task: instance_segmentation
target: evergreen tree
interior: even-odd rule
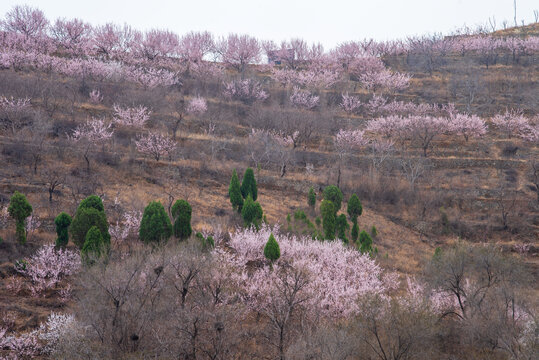
[[[364,254],[366,253],[370,253],[373,251],[372,246],[372,238],[366,231],[362,230],[359,236],[359,251]]]
[[[172,235],[172,225],[168,216],[162,204],[157,201],[151,201],[145,209],[143,215],[140,226],[139,233],[140,239],[146,243],[154,242],[154,243],[166,240]]]
[[[81,250],[81,254],[86,263],[90,263],[92,258],[99,258],[106,251],[103,237],[98,227],[92,226],[88,231],[85,237],[85,241],[83,246]]]
[[[357,221],[357,217],[361,215],[362,213],[362,205],[357,195],[353,193],[349,200],[347,206],[347,212],[349,216],[352,221]]]
[[[72,221],[71,216],[64,212],[62,212],[56,217],[54,221],[56,226],[57,237],[56,242],[56,248],[65,248],[68,243],[68,229]]]
[[[84,245],[86,234],[92,226],[96,226],[100,231],[104,240],[105,244],[110,244],[110,235],[108,232],[108,225],[105,213],[92,207],[87,208],[83,207],[79,207],[69,227],[69,233],[74,244],[80,248]]]
[[[348,240],[346,236],[346,231],[349,227],[345,214],[340,214],[336,219],[336,227],[338,238],[342,240],[344,243],[348,243]]]
[[[93,208],[99,211],[104,212],[104,206],[100,197],[96,195],[92,195],[90,196],[89,196],[83,200],[81,202],[78,207],[78,209],[85,208]]]
[[[273,234],[271,233],[269,238],[264,248],[264,256],[272,263],[276,261],[276,260],[280,258],[280,248]]]
[[[249,194],[250,194],[254,202],[255,201],[257,200],[257,185],[253,169],[251,168],[247,168],[243,176],[243,178],[241,186],[241,193],[244,199],[246,199]]]
[[[252,198],[249,193],[246,199],[241,212],[245,227],[255,226],[257,230],[263,215],[261,206],[258,202],[254,202]]]
[[[325,236],[326,239],[333,240],[335,237],[335,231],[336,223],[334,205],[330,200],[322,200],[320,207],[322,219],[322,224]]]
[[[341,191],[337,186],[331,185],[325,188],[323,192],[323,196],[325,200],[328,200],[332,202],[334,206],[334,211],[335,215],[340,210],[343,198],[343,195]]]
[[[236,170],[234,170],[232,176],[229,187],[229,195],[230,201],[234,210],[238,211],[240,214],[243,204],[243,199],[240,187],[240,184],[238,176]]]
[[[308,204],[311,209],[315,209],[314,208],[316,204],[316,195],[314,190],[313,187],[310,187],[308,195]]]
[[[171,212],[174,219],[174,224],[173,228],[175,236],[181,240],[184,240],[190,237],[192,233],[191,223],[192,211],[191,205],[187,201],[183,200],[177,200],[173,206]]]
[[[376,238],[378,234],[378,232],[375,226],[373,225],[371,228],[371,236],[374,238]]]
[[[353,222],[353,225],[351,231],[351,236],[352,240],[354,243],[357,242],[359,234],[359,227],[356,219],[356,221]]]
[[[25,224],[26,218],[30,216],[33,210],[32,206],[30,204],[27,200],[24,194],[22,194],[17,191],[16,190],[10,200],[10,204],[8,208],[8,212],[11,217],[16,221],[16,235],[17,239],[20,244],[26,244],[26,229]]]

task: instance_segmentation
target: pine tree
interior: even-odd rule
[[[17,191],[13,195],[10,200],[10,204],[8,208],[8,212],[11,217],[16,220],[16,236],[20,244],[26,244],[26,229],[25,224],[26,218],[30,216],[33,210],[32,206],[30,204],[27,200],[25,196]]]
[[[174,235],[181,240],[184,240],[190,237],[192,233],[191,223],[192,209],[190,205],[187,201],[183,200],[177,200],[173,206],[171,212],[174,219],[174,226],[173,224]]]
[[[86,234],[92,226],[96,226],[100,231],[106,244],[110,244],[110,235],[108,232],[108,223],[104,212],[91,208],[79,207],[69,227],[69,233],[74,244],[80,248],[84,245]]]
[[[351,231],[351,236],[352,240],[354,243],[357,242],[359,234],[359,227],[356,219],[356,221],[353,222],[353,225]]]
[[[229,195],[230,201],[234,210],[238,211],[240,214],[243,204],[243,199],[240,187],[240,184],[238,176],[236,170],[234,170],[232,176],[229,187]]]
[[[261,206],[258,202],[254,202],[250,194],[249,194],[246,199],[241,212],[245,227],[255,226],[257,230],[263,215]]]
[[[335,237],[335,229],[336,223],[334,205],[330,200],[322,200],[320,207],[322,219],[322,224],[326,240],[327,239],[332,241]]]
[[[104,206],[100,197],[96,195],[92,195],[90,196],[89,196],[83,200],[81,202],[78,207],[78,209],[85,208],[93,208],[99,211],[104,212]]]
[[[314,208],[316,204],[316,195],[313,187],[310,187],[308,195],[308,204],[311,209],[315,209]]]
[[[366,253],[370,253],[373,251],[372,246],[372,238],[366,231],[362,230],[359,236],[359,251],[364,254]]]
[[[357,195],[353,193],[349,200],[347,206],[347,212],[349,216],[352,221],[357,221],[357,217],[361,215],[362,213],[362,205]]]
[[[62,212],[56,217],[54,221],[56,226],[57,237],[56,242],[56,248],[65,248],[68,243],[68,229],[72,221],[71,216],[64,212]]]
[[[254,202],[255,201],[257,200],[257,185],[253,169],[251,168],[247,168],[243,176],[243,178],[241,186],[241,193],[244,199],[246,199],[249,194],[250,194]]]
[[[264,248],[264,256],[272,263],[276,261],[276,260],[280,258],[280,248],[273,234],[271,233],[269,238]]]
[[[345,214],[340,214],[336,219],[336,228],[338,236],[338,238],[342,240],[344,243],[348,243],[348,240],[346,236],[346,231],[349,227]]]
[[[340,210],[343,198],[343,195],[341,191],[337,186],[331,185],[325,188],[323,192],[323,196],[325,200],[328,200],[332,202],[334,206],[334,211],[335,215]]]
[[[139,236],[141,240],[147,243],[153,242],[156,243],[164,240],[168,240],[172,234],[172,226],[169,218],[162,204],[156,201],[151,201],[144,211],[139,230]]]
[[[99,258],[106,251],[103,237],[98,227],[92,226],[89,230],[85,237],[85,241],[81,250],[81,254],[84,260],[88,263],[90,263],[92,258]]]

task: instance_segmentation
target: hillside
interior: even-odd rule
[[[354,261],[379,272],[380,292],[404,293],[406,277],[428,278],[427,267],[436,251],[451,252],[454,245],[481,249],[491,246],[519,262],[532,278],[522,290],[527,299],[537,296],[539,268],[539,78],[538,23],[479,36],[410,39],[407,43],[348,42],[326,53],[292,41],[288,46],[296,52],[289,58],[290,48],[265,50],[280,57],[276,64],[263,64],[261,46],[257,43],[258,55],[250,57],[234,52],[247,40],[232,35],[204,51],[185,51],[202,39],[185,37],[171,50],[154,38],[123,49],[119,43],[107,50],[96,27],[88,45],[54,38],[26,37],[4,30],[0,39],[0,193],[0,311],[7,320],[0,327],[14,333],[36,329],[53,312],[75,312],[82,320],[92,317],[88,313],[99,288],[69,280],[64,273],[55,284],[36,297],[31,280],[20,267],[42,246],[57,240],[55,218],[63,211],[75,218],[82,200],[94,194],[101,198],[111,232],[111,266],[123,274],[143,255],[159,278],[164,261],[189,263],[194,258],[168,259],[177,249],[155,254],[145,250],[138,236],[143,210],[153,200],[159,201],[174,224],[173,202],[184,198],[192,207],[192,242],[196,233],[213,234],[223,260],[201,260],[237,281],[234,286],[243,286],[229,271],[257,272],[265,260],[245,253],[245,270],[226,254],[242,254],[236,236],[254,239],[257,235],[243,233],[247,221],[230,205],[229,186],[234,169],[241,179],[248,166],[254,170],[263,215],[253,221],[255,226],[273,226],[281,244],[298,235],[325,244],[307,251],[345,252]],[[332,238],[344,237],[343,250],[331,248],[322,205],[324,188],[336,184],[343,193],[342,206],[332,216],[343,214],[345,229]],[[33,208],[32,220],[26,220],[27,244],[18,244],[15,223],[6,210],[15,191],[24,194]],[[351,216],[346,212],[351,194],[357,194],[363,206],[356,225],[373,239],[372,248],[363,256],[361,240],[353,240]],[[459,356],[471,349],[470,356],[507,358],[505,350],[489,354],[471,345],[457,351],[443,349],[444,356]],[[238,341],[245,345],[235,358],[257,354],[261,346],[255,337]],[[107,267],[87,271],[96,279],[112,276]],[[393,288],[381,273],[399,277],[403,281]],[[443,329],[452,341],[457,341],[458,326]],[[283,260],[269,265],[285,270],[296,260]],[[310,188],[317,194],[314,208],[307,203]],[[265,322],[250,314],[244,324]],[[338,318],[360,310],[341,308]],[[331,312],[335,303],[323,298],[329,308],[316,309]],[[233,322],[217,309],[212,315]],[[225,314],[236,314],[231,300]],[[247,293],[250,300],[268,295]],[[97,353],[93,356],[114,357],[115,353]],[[118,346],[125,354],[139,351]],[[79,251],[71,239],[68,250]],[[152,313],[151,324],[163,316]],[[316,283],[316,295],[326,286]],[[220,277],[212,272],[206,281]],[[218,62],[209,61],[210,55],[220,58]]]

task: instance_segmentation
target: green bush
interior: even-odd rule
[[[98,258],[102,256],[106,252],[105,247],[104,239],[101,232],[98,227],[92,226],[88,231],[85,237],[85,241],[81,250],[81,254],[83,258],[86,262],[90,262],[90,259],[94,258]]]
[[[249,193],[245,201],[241,212],[245,227],[256,226],[254,227],[258,229],[261,219],[262,221],[263,214],[262,209],[259,203],[253,200]]]
[[[232,176],[229,187],[229,195],[230,201],[234,210],[238,211],[240,214],[243,204],[243,199],[240,187],[240,184],[238,176],[236,170],[234,170]]]
[[[338,187],[334,185],[330,185],[325,188],[323,192],[323,196],[325,200],[328,200],[332,202],[334,207],[334,212],[335,214],[340,210],[343,198],[343,195],[341,191]]]
[[[335,237],[335,229],[336,225],[335,212],[335,208],[333,203],[329,200],[326,199],[321,202],[320,210],[321,209],[322,222],[325,238],[332,241]]]
[[[348,240],[346,236],[346,232],[349,227],[345,214],[340,214],[336,219],[336,226],[337,234],[338,238],[342,240],[344,243],[348,243]]]
[[[315,220],[316,225],[319,226],[321,225],[321,221],[320,217],[316,217]]]
[[[172,226],[169,218],[162,204],[157,201],[151,201],[144,211],[139,230],[139,238],[146,243],[155,243],[169,239],[172,234]]]
[[[25,196],[17,191],[13,195],[10,200],[10,204],[8,208],[8,212],[10,216],[16,221],[16,236],[19,243],[24,244],[26,243],[26,231],[25,224],[26,218],[30,216],[33,210],[32,206],[30,204],[27,200]]]
[[[189,203],[185,200],[177,200],[174,204],[171,210],[172,215],[174,219],[174,226],[173,224],[174,235],[181,240],[184,240],[190,237],[192,233],[191,222],[192,213],[192,209]]]
[[[271,233],[269,238],[264,248],[264,256],[272,263],[278,259],[280,258],[280,248],[273,234]]]
[[[56,242],[56,248],[65,248],[68,243],[68,230],[71,223],[72,219],[70,215],[64,212],[62,212],[56,217],[54,221],[56,226],[57,237]]]
[[[357,195],[353,193],[349,200],[347,206],[347,212],[351,220],[354,221],[359,216],[362,214],[362,205]]]
[[[316,204],[316,195],[313,187],[310,187],[308,195],[308,206],[312,209],[314,209]]]
[[[254,202],[255,201],[257,200],[257,185],[253,169],[251,168],[247,168],[243,176],[243,178],[241,186],[241,193],[244,199],[246,199],[249,194],[250,194]]]
[[[108,225],[105,213],[92,207],[87,208],[85,207],[79,207],[69,227],[69,233],[74,244],[81,248],[83,247],[87,233],[92,226],[96,226],[100,231],[103,237],[105,244],[110,244],[110,235],[108,232]]]
[[[359,251],[364,254],[366,253],[370,253],[373,251],[372,244],[372,238],[366,231],[362,230],[359,236]]]

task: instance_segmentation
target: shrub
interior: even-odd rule
[[[62,212],[56,217],[54,221],[56,226],[57,237],[56,242],[56,248],[65,248],[68,243],[68,230],[72,220],[71,216],[64,212]]]
[[[139,230],[139,238],[146,243],[155,242],[159,242],[163,240],[168,240],[172,234],[172,225],[168,216],[162,204],[157,201],[151,201],[144,211]]]
[[[255,201],[257,200],[257,186],[255,178],[253,169],[251,168],[247,168],[243,176],[243,178],[241,186],[241,193],[244,199],[246,199],[249,194],[250,194],[254,202]]]
[[[322,222],[325,238],[331,240],[335,239],[335,228],[336,224],[335,213],[335,208],[333,203],[329,200],[326,199],[321,202],[320,210],[321,209]]]
[[[25,221],[28,216],[30,216],[33,210],[32,207],[24,195],[16,191],[10,200],[10,204],[8,208],[8,212],[11,217],[16,220],[16,236],[18,241],[22,244],[26,243],[26,236]]]
[[[257,229],[263,216],[261,205],[257,202],[255,202],[249,194],[246,199],[241,212],[245,227],[255,226]]]
[[[298,210],[294,212],[294,219],[296,220],[300,220],[304,221],[308,218],[303,210]]]
[[[339,239],[343,240],[344,243],[348,243],[348,240],[346,236],[346,231],[349,227],[349,225],[347,222],[346,215],[344,214],[340,214],[336,219],[336,226],[337,234]]]
[[[378,234],[376,227],[373,225],[371,228],[371,235],[373,238],[377,238],[376,237]]]
[[[280,248],[273,234],[271,233],[267,242],[264,248],[264,256],[272,263],[278,259],[280,258]]]
[[[84,260],[88,263],[91,258],[98,258],[105,253],[105,245],[103,237],[101,232],[98,227],[92,226],[88,231],[86,235],[84,244],[81,250],[81,255]]]
[[[343,195],[341,191],[337,186],[331,185],[325,188],[323,192],[323,196],[325,200],[328,200],[332,202],[334,207],[334,212],[335,214],[340,210],[343,198]]]
[[[184,240],[190,237],[192,233],[191,223],[192,209],[189,203],[185,199],[176,201],[171,210],[172,215],[174,219],[174,226],[173,224],[174,235],[181,240]]]
[[[366,231],[362,230],[359,236],[359,251],[364,254],[366,253],[370,253],[373,251],[372,244],[372,238]]]
[[[352,221],[362,214],[362,205],[360,201],[358,196],[356,194],[352,194],[348,202],[347,208],[347,212],[349,216]]]
[[[321,225],[321,221],[320,217],[316,217],[315,220],[316,225],[319,226]]]
[[[240,187],[240,184],[238,176],[236,170],[234,170],[232,176],[229,187],[229,195],[230,201],[234,210],[238,211],[240,214],[243,204],[243,199]]]
[[[353,225],[351,231],[351,237],[353,242],[357,242],[359,234],[359,227],[356,219],[356,221],[353,222]]]
[[[79,206],[71,224],[69,227],[69,233],[74,244],[81,248],[83,247],[87,233],[91,227],[96,226],[100,231],[105,244],[110,244],[110,235],[108,232],[108,225],[105,213],[92,207],[87,208]]]
[[[308,195],[308,204],[311,209],[315,209],[314,208],[316,204],[316,195],[313,187],[310,187]]]

